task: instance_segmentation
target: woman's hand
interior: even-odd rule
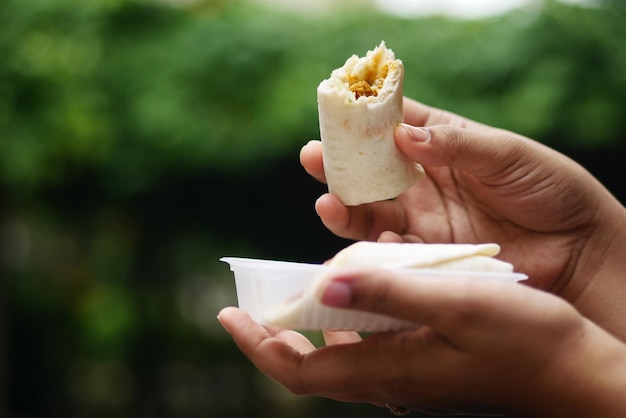
[[[476,123],[447,112],[431,108],[405,98],[405,124],[397,128],[395,138],[397,146],[412,160],[423,165],[428,176],[394,200],[346,208],[335,196],[325,194],[317,200],[316,209],[324,224],[336,235],[357,240],[385,240],[439,243],[471,243],[496,242],[502,246],[501,258],[514,264],[517,270],[529,275],[528,284],[559,294],[574,304],[587,315],[626,337],[626,327],[604,323],[611,315],[595,312],[596,291],[606,292],[609,299],[618,294],[624,301],[626,286],[622,282],[600,287],[590,284],[599,276],[624,277],[622,242],[626,241],[626,213],[620,203],[591,175],[579,165],[556,151],[522,136]],[[301,161],[307,172],[324,182],[321,143],[313,140],[301,150]],[[619,303],[617,297],[608,304]]]
[[[421,279],[380,269],[343,271],[325,279],[319,299],[327,305],[379,313],[423,324],[417,331],[373,334],[361,340],[353,334],[334,333],[333,345],[317,349],[297,332],[262,327],[237,308],[227,308],[219,314],[219,319],[246,356],[263,372],[296,394],[316,395],[344,401],[394,405],[409,408],[452,408],[464,410],[496,410],[533,416],[566,417],[602,416],[607,418],[626,416],[626,402],[622,396],[626,385],[626,346],[584,318],[570,305],[553,295],[521,285],[496,281],[458,278],[444,279]]]

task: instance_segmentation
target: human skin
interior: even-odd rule
[[[496,242],[503,248],[499,258],[512,263],[517,270],[529,276],[528,285],[559,295],[571,303],[585,316],[620,338],[626,340],[626,260],[621,253],[626,241],[626,209],[588,171],[567,157],[535,141],[507,131],[486,126],[447,112],[405,98],[405,124],[396,128],[395,144],[412,160],[425,166],[427,177],[393,200],[346,208],[335,196],[324,194],[316,201],[316,210],[325,226],[336,235],[350,239],[439,243],[473,243]],[[311,141],[301,149],[300,159],[305,170],[315,178],[325,182],[320,141]]]
[[[327,347],[316,348],[298,332],[261,326],[238,308],[224,308],[217,317],[243,352],[264,373],[297,394],[317,395],[344,401],[394,405],[412,408],[439,407],[472,411],[499,410],[518,417],[626,417],[626,347],[617,337],[626,339],[624,265],[621,249],[625,238],[625,209],[597,180],[575,162],[537,142],[509,132],[491,128],[406,99],[405,124],[396,130],[395,142],[407,156],[425,167],[428,177],[394,200],[347,208],[332,195],[323,195],[315,207],[325,225],[337,235],[358,240],[461,243],[497,242],[502,248],[501,258],[514,264],[517,270],[529,274],[528,286],[494,281],[458,278],[422,280],[375,268],[348,270],[325,278],[318,296],[325,305],[375,312],[423,324],[417,331],[372,334],[363,339],[355,332],[325,332]],[[320,142],[311,142],[301,150],[301,163],[312,176],[324,182]]]
[[[578,313],[570,304],[551,294],[522,285],[497,281],[456,278],[420,279],[380,269],[353,269],[327,276],[320,287],[319,298],[326,305],[374,312],[420,323],[422,327],[412,331],[374,334],[362,339],[351,333],[330,334],[336,340],[326,347],[316,348],[302,335],[294,331],[261,326],[238,308],[224,308],[217,317],[245,355],[264,373],[296,394],[321,396],[347,402],[369,402],[379,405],[390,404],[410,408],[452,408],[468,411],[501,411],[516,417],[593,417],[615,418],[626,416],[626,399],[623,395],[626,384],[626,345]]]

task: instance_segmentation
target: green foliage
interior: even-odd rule
[[[28,2],[9,0],[0,5],[0,54],[0,182],[16,193],[33,193],[43,187],[56,186],[79,174],[93,174],[96,186],[109,193],[137,193],[158,183],[164,176],[209,166],[234,173],[251,164],[267,163],[317,136],[315,86],[352,53],[362,54],[383,39],[406,64],[406,95],[553,143],[565,142],[581,146],[620,141],[626,93],[626,52],[621,46],[626,31],[622,9],[581,9],[547,1],[541,11],[529,11],[491,20],[464,22],[434,18],[415,21],[378,16],[369,12],[346,18],[311,19],[281,15],[241,3],[211,2],[183,10],[159,3],[125,0],[92,2],[32,0]]]
[[[230,253],[285,258],[296,254],[309,261],[332,254],[326,232],[317,222],[311,204],[319,192],[297,165],[297,151],[304,142],[318,136],[316,86],[353,53],[361,55],[384,40],[406,64],[405,94],[421,101],[527,135],[554,146],[583,149],[621,145],[625,129],[626,87],[625,11],[621,3],[608,1],[604,8],[584,9],[546,0],[541,8],[480,21],[456,21],[439,17],[415,20],[382,16],[371,10],[314,17],[288,15],[238,1],[208,0],[183,7],[154,0],[3,0],[0,5],[0,194],[4,198],[0,234],[3,284],[7,291],[10,409],[18,415],[263,417],[268,416],[332,416],[304,400],[288,404],[279,390],[269,388],[220,330],[213,313],[233,301],[232,277],[216,258]],[[331,403],[336,417],[356,409]]]

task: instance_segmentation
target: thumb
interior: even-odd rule
[[[318,289],[318,297],[321,303],[327,306],[375,313],[411,322],[430,326],[446,334],[454,330],[446,329],[445,318],[454,312],[467,319],[481,314],[484,309],[485,301],[494,299],[489,297],[485,298],[485,292],[481,291],[479,282],[474,284],[471,292],[466,279],[459,277],[449,279],[438,277],[424,277],[377,268],[346,269],[324,278]]]
[[[380,268],[356,268],[343,270],[325,278],[318,289],[318,297],[321,303],[331,307],[370,312],[429,326],[452,339],[456,339],[460,331],[478,327],[489,327],[496,330],[516,324],[535,320],[543,321],[550,305],[550,299],[557,299],[552,295],[532,289],[509,280],[472,277],[459,272],[448,277],[392,271]]]
[[[446,166],[456,170],[465,171],[478,177],[485,178],[497,175],[501,176],[523,167],[525,171],[531,170],[532,165],[537,164],[537,159],[543,159],[541,145],[531,140],[504,130],[494,129],[471,129],[455,127],[450,125],[438,125],[427,127],[417,127],[406,124],[399,124],[395,131],[395,140],[397,145],[410,159],[427,167],[442,167]]]

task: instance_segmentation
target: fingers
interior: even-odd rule
[[[361,364],[372,364],[371,354],[364,350],[353,335],[336,333],[330,338],[342,344],[328,346],[317,350],[302,335],[295,332],[273,328],[266,328],[253,321],[246,313],[237,308],[225,308],[218,315],[219,321],[229,333],[242,352],[260,371],[297,394],[315,394],[343,400],[368,399],[367,395],[362,393],[360,387],[368,385],[362,383],[372,381],[374,376],[383,376],[385,371],[383,361],[380,367],[363,368]],[[347,341],[353,340],[354,344]]]
[[[328,279],[327,284],[321,286],[320,300],[326,305],[335,307],[362,310],[381,314],[430,326],[436,331],[457,344],[462,345],[462,339],[468,330],[488,329],[492,333],[497,333],[499,328],[507,329],[517,323],[525,323],[532,320],[527,313],[535,307],[541,312],[546,312],[545,306],[537,306],[551,296],[524,286],[504,281],[473,278],[455,277],[419,277],[406,273],[399,273],[381,269],[355,269],[340,273]],[[532,299],[528,293],[533,293]]]
[[[290,359],[298,358],[302,355],[315,350],[315,348],[305,337],[298,333],[293,331],[269,327],[264,327],[251,319],[248,314],[237,308],[228,307],[223,309],[218,315],[218,320],[229,333],[242,352],[247,356],[251,355],[257,351],[264,345],[272,345],[271,351],[276,351],[276,355],[284,355]]]
[[[404,99],[405,118],[405,122],[411,125],[420,126],[436,123],[442,123],[450,121],[456,116],[449,113],[438,109],[432,108],[407,98]],[[300,152],[300,161],[305,171],[317,180],[326,184],[322,154],[322,146],[321,141],[316,140],[312,140],[303,146]]]
[[[452,124],[456,126],[478,128],[484,126],[449,112],[431,107],[415,101],[408,98],[404,98],[404,119],[405,123],[415,126],[425,126],[447,124]],[[323,164],[321,141],[316,140],[312,140],[302,147],[300,154],[300,162],[307,173],[322,183],[326,183]]]
[[[487,177],[507,169],[511,172],[511,167],[521,167],[534,160],[531,156],[540,156],[544,154],[537,152],[540,144],[509,132],[489,127],[442,110],[430,107],[407,98],[404,101],[405,123],[397,127],[395,133],[396,145],[411,159],[428,167],[441,167],[446,166],[471,173],[480,177]],[[325,183],[321,141],[313,140],[304,145],[300,152],[300,161],[306,172],[319,181]]]
[[[323,164],[322,153],[322,145],[320,141],[312,140],[302,147],[300,154],[300,161],[305,171],[317,180],[323,183],[326,183]]]
[[[379,236],[377,240],[378,242],[399,243],[424,243],[424,241],[421,237],[414,235],[410,234],[400,235],[395,232],[391,231],[383,231]]]
[[[263,373],[296,394],[315,394],[343,400],[349,400],[356,395],[353,389],[361,378],[350,372],[359,362],[358,345],[344,343],[318,350],[300,334],[292,331],[264,327],[254,321],[244,312],[237,308],[225,308],[218,314],[218,320],[229,333],[235,343],[246,357]],[[337,347],[336,352],[328,351]]]
[[[398,234],[392,231],[385,231],[380,234],[380,235],[377,240],[379,242],[396,243],[400,243],[404,242],[404,239]]]
[[[316,202],[315,208],[323,223],[331,232],[340,237],[357,240],[365,240],[376,241],[384,231],[402,231],[406,228],[403,210],[397,201],[385,201],[352,207],[346,207],[336,196],[329,194],[323,194]]]
[[[410,125],[417,126],[426,126],[448,124],[460,127],[476,129],[483,129],[488,127],[477,122],[462,117],[456,114],[440,109],[428,106],[406,97],[405,96],[403,102],[404,118],[404,122]]]
[[[415,126],[426,126],[435,124],[446,123],[453,115],[441,110],[434,108],[428,106],[406,97],[405,96],[403,101],[404,121],[406,123]]]
[[[424,128],[401,124],[396,128],[395,135],[396,144],[409,158],[428,167],[446,167],[467,172],[484,179],[492,177],[503,177],[515,173],[517,169],[523,168],[525,173],[530,171],[530,166],[536,164],[536,160],[543,160],[543,155],[538,152],[538,144],[530,140],[505,131],[494,129],[484,130],[461,128],[449,125],[437,125]]]
[[[340,237],[358,240],[376,240],[380,234],[386,230],[398,230],[404,219],[402,211],[396,202],[378,202],[372,205],[346,207],[337,197],[330,194],[324,194],[316,201],[315,208],[323,223],[331,232]],[[302,165],[309,174],[321,182],[326,182],[322,159],[322,146],[320,141],[311,141],[301,149],[300,158]]]
[[[327,193],[318,198],[315,204],[315,210],[320,217],[324,225],[332,232],[341,237],[350,238],[349,229],[351,216],[350,209],[344,205],[338,198],[333,195]]]
[[[381,269],[373,268],[368,270],[360,269],[348,270],[327,279],[327,283],[320,286],[320,301],[327,306],[368,311],[431,326],[434,321],[431,317],[436,310],[434,305],[439,305],[443,296],[450,298],[450,291],[439,294],[430,295],[438,283],[432,283],[428,280],[412,280],[409,287],[406,282],[412,278],[404,276],[404,280],[396,278],[397,274]],[[441,306],[442,311],[447,306]]]
[[[327,346],[333,345],[344,344],[356,343],[362,340],[360,336],[357,332],[353,331],[343,331],[323,330],[324,340]]]

